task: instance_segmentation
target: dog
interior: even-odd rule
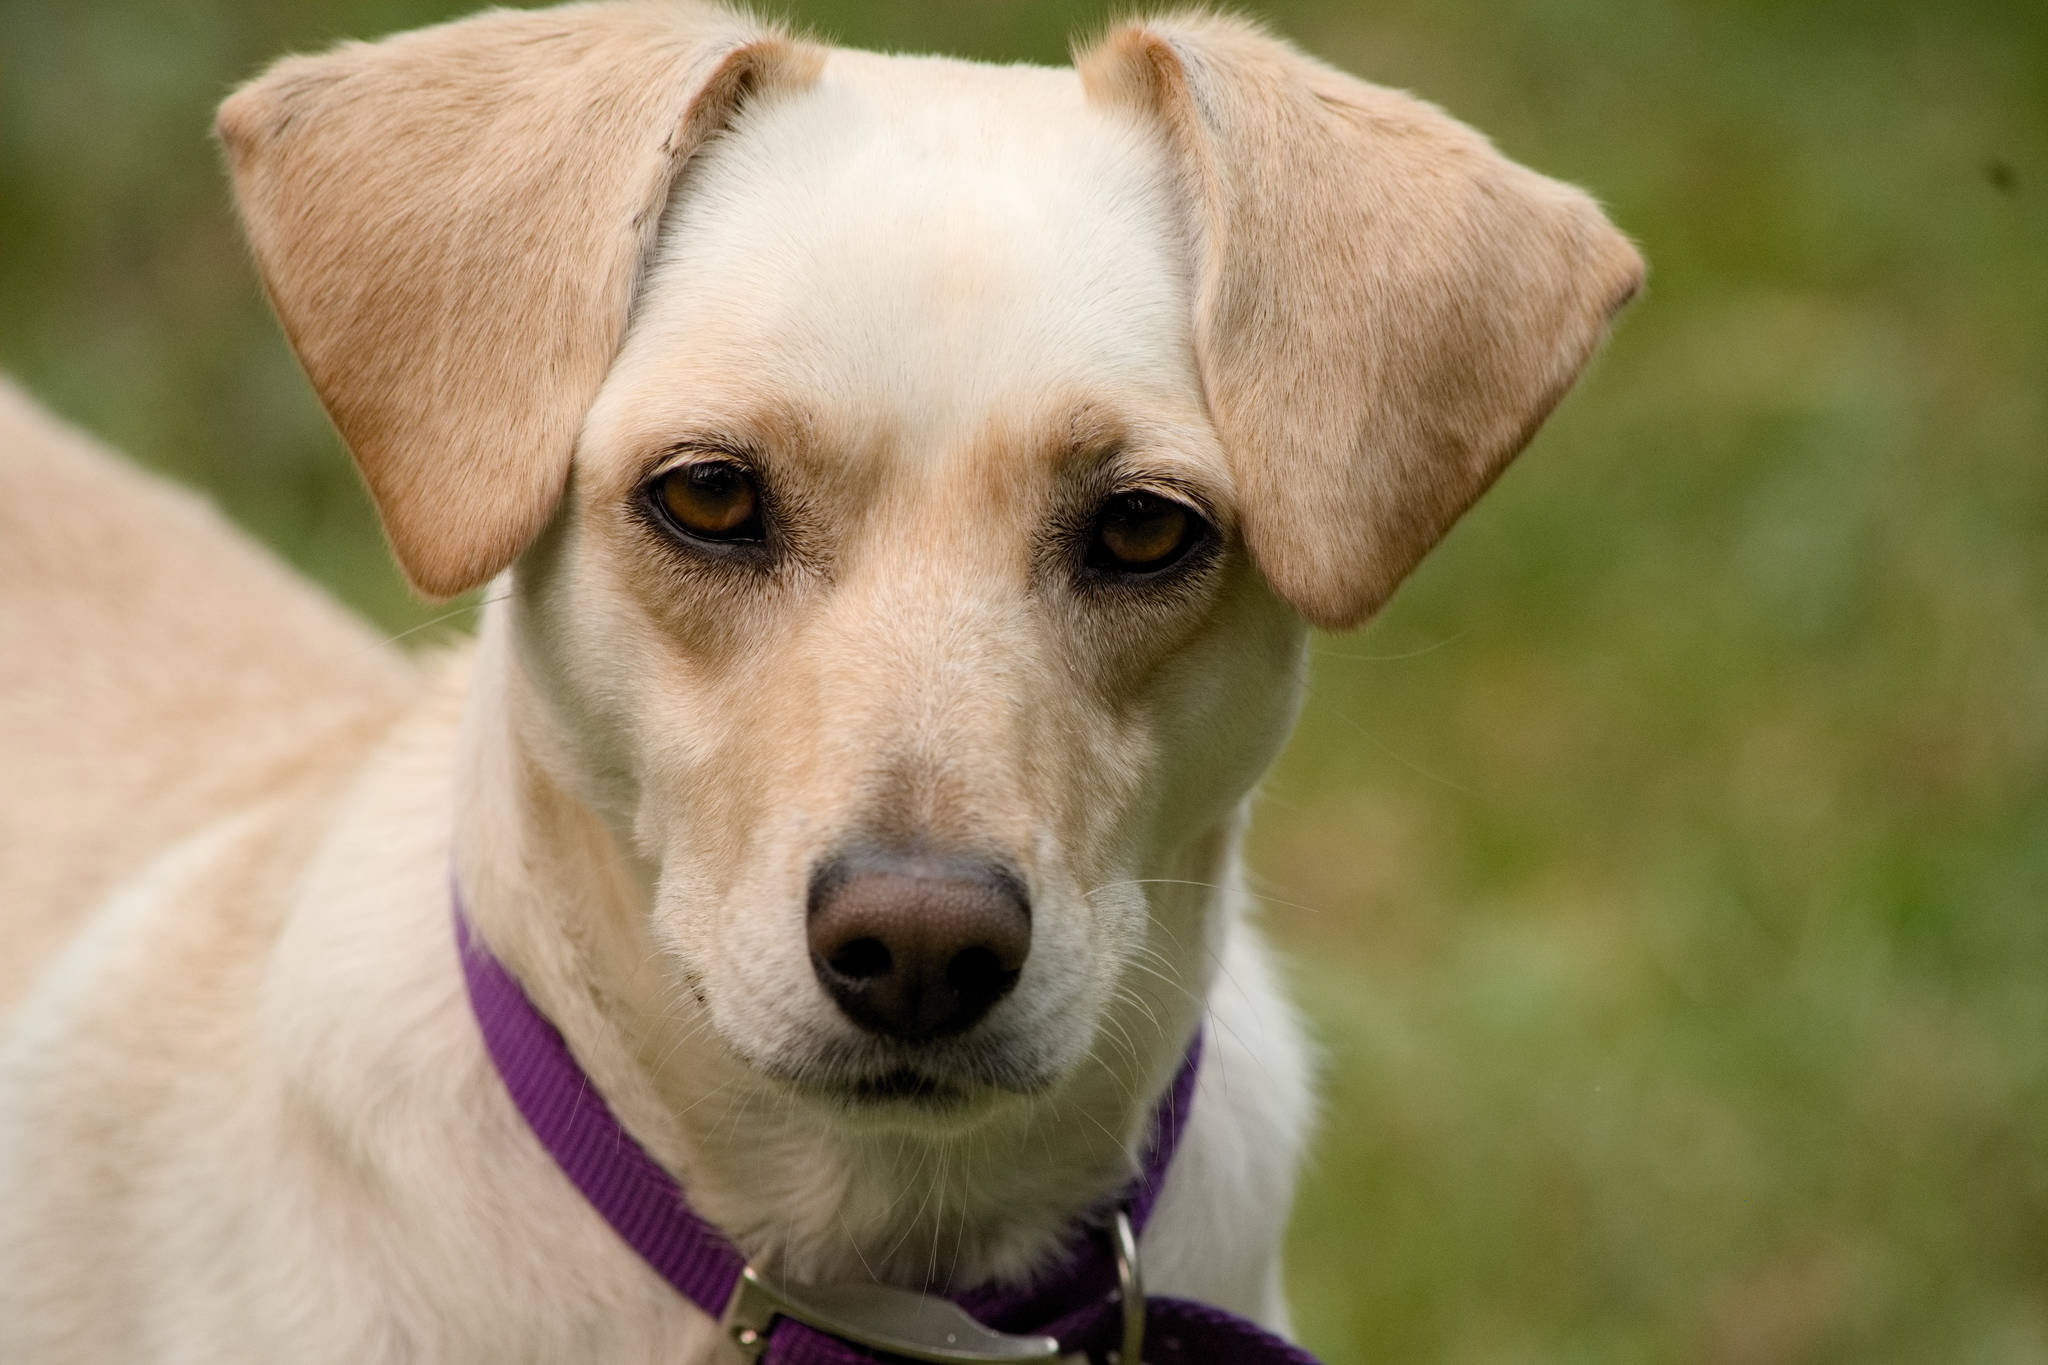
[[[1195,1084],[1140,1250],[1145,1287],[1287,1332],[1277,1251],[1312,1110],[1309,1057],[1239,883],[1246,800],[1295,720],[1310,629],[1364,621],[1528,440],[1642,282],[1641,258],[1584,193],[1517,166],[1435,107],[1325,67],[1249,22],[1199,13],[1123,25],[1056,70],[828,49],[739,15],[685,4],[610,1],[471,18],[279,63],[225,101],[217,125],[260,276],[306,373],[360,468],[400,567],[428,597],[486,589],[474,645],[404,658],[185,495],[135,473],[10,390],[0,391],[0,740],[6,753],[0,1127],[0,1357],[10,1361],[731,1361],[751,1339],[678,1293],[595,1209],[520,1106],[481,1032],[465,952],[500,965],[619,1128],[763,1282],[958,1292],[1040,1278],[1138,1171],[1177,1075]]]

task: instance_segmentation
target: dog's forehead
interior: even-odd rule
[[[1134,120],[1089,106],[1073,71],[835,52],[813,87],[763,97],[702,153],[677,188],[611,389],[678,405],[678,419],[703,396],[773,388],[813,422],[889,428],[895,451],[959,451],[995,416],[1050,418],[1033,410],[1074,394],[1182,412],[1198,404],[1186,233],[1161,140]]]

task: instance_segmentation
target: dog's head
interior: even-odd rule
[[[602,818],[652,890],[648,934],[734,1054],[794,1086],[850,1100],[933,1102],[1049,1087],[1095,1047],[1120,998],[1169,1003],[1150,976],[1205,976],[1206,897],[1156,892],[1219,875],[1237,807],[1285,737],[1298,697],[1304,628],[1366,618],[1534,432],[1640,281],[1640,260],[1583,194],[1511,164],[1437,109],[1327,69],[1241,22],[1198,16],[1117,30],[1064,72],[825,52],[709,11],[630,3],[498,14],[281,65],[228,101],[220,121],[257,260],[292,341],[369,484],[400,562],[423,591],[453,595],[510,569],[506,614],[531,761]]]

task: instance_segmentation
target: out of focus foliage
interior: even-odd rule
[[[1991,1362],[2048,1360],[2048,8],[2038,4],[1727,0],[1279,0],[1264,12],[1313,51],[1369,77],[1422,92],[1490,132],[1511,155],[1594,188],[1652,262],[1652,286],[1542,438],[1370,629],[1321,642],[1310,713],[1260,805],[1255,860],[1326,1059],[1330,1101],[1290,1248],[1300,1330],[1332,1362]],[[50,403],[150,464],[204,485],[284,554],[397,632],[429,619],[388,567],[368,506],[266,312],[236,236],[207,129],[214,100],[271,55],[444,18],[436,0],[0,1],[0,360]],[[1052,62],[1102,17],[1093,4],[815,2],[799,20],[846,42]]]

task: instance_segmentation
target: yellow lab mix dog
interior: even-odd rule
[[[218,124],[258,267],[303,366],[355,457],[410,581],[434,596],[490,585],[475,647],[425,665],[385,647],[204,512],[0,390],[0,1199],[0,1358],[10,1362],[714,1362],[740,1350],[607,1225],[529,1130],[480,1038],[450,925],[452,882],[476,937],[563,1036],[593,1091],[738,1253],[781,1282],[958,1289],[1030,1281],[1131,1178],[1161,1097],[1206,1018],[1197,1092],[1142,1252],[1146,1286],[1286,1330],[1276,1254],[1310,1107],[1303,1048],[1237,884],[1243,804],[1295,717],[1308,628],[1364,620],[1530,437],[1641,281],[1640,259],[1584,194],[1516,166],[1433,107],[1329,69],[1245,23],[1198,14],[1121,27],[1058,70],[824,50],[712,8],[629,1],[482,16],[279,64],[227,100]]]

